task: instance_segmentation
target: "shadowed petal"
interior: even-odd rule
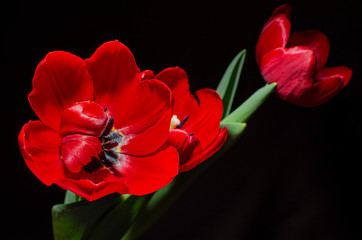
[[[329,41],[326,35],[321,32],[318,30],[306,30],[308,31],[297,32],[292,34],[288,42],[288,47],[299,46],[305,46],[312,50],[313,51],[316,58],[316,66],[317,72],[320,68],[321,70],[325,65],[327,61],[329,53]]]

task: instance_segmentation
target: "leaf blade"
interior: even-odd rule
[[[235,95],[236,91],[239,81],[244,62],[245,62],[246,50],[244,49],[237,54],[231,62],[227,68],[221,80],[216,89],[216,90],[220,96],[223,101],[223,105],[224,109],[223,113],[223,117],[227,116],[230,113],[232,105]]]

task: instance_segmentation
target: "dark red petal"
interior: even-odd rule
[[[321,71],[316,74],[316,81],[320,82],[331,78],[340,78],[343,83],[343,87],[345,87],[347,85],[351,78],[352,74],[352,70],[346,67],[342,66],[338,67],[335,67],[325,68]]]
[[[201,89],[196,92],[197,97],[199,102],[196,107],[188,104],[183,105],[184,112],[188,112],[189,117],[181,129],[185,130],[188,134],[195,134],[199,140],[202,148],[206,147],[215,140],[219,132],[221,117],[222,119],[223,104],[221,99],[217,92],[211,89]]]
[[[299,98],[306,90],[312,86],[313,82],[313,77],[315,70],[315,57],[312,51],[305,47],[293,47],[288,49],[280,48],[274,50],[265,55],[262,59],[260,67],[262,75],[267,83],[271,83],[276,82],[277,84],[276,92],[283,100],[292,101]]]
[[[118,112],[121,107],[120,103],[124,94],[140,80],[139,71],[134,58],[130,50],[123,44],[117,41],[110,41],[112,42],[107,42],[100,46],[91,57],[85,60],[89,72],[93,79],[94,85],[94,101],[103,106],[105,106],[112,110],[117,109]]]
[[[120,162],[120,165],[115,165],[114,167],[123,179],[126,184],[127,188],[119,190],[119,193],[124,194],[145,195],[158,190],[166,185],[178,174],[179,166],[178,154],[176,149],[171,146],[164,146],[166,147],[152,155],[141,157],[126,155],[122,155]]]
[[[326,68],[324,69],[316,75],[316,81],[313,85],[301,98],[296,104],[305,107],[312,107],[320,105],[328,101],[338,94],[349,81],[352,75],[352,71],[346,67],[335,67],[333,68]]]
[[[155,76],[152,70],[145,70],[140,73],[140,77],[141,81],[145,80],[149,80],[154,78]]]
[[[175,130],[171,130],[168,138],[167,143],[175,147],[179,153],[180,163],[180,172],[186,171],[194,167],[199,164],[202,158],[203,154],[203,150],[197,137],[193,134],[189,134],[183,130],[177,129],[173,129]]]
[[[289,39],[288,43],[288,47],[299,46],[305,46],[312,50],[313,51],[316,58],[316,62],[317,66],[316,65],[317,72],[320,68],[321,70],[325,65],[327,61],[329,53],[329,41],[327,36],[318,30],[308,30],[306,31],[305,31],[293,33]]]
[[[290,32],[291,24],[289,19],[290,13],[290,9],[289,5],[283,5],[277,8],[272,16],[269,20],[264,26],[260,34],[256,47],[256,60],[259,66],[263,56],[272,50],[276,48],[284,48],[287,44]]]
[[[60,142],[61,140],[58,133],[40,121],[31,121],[24,125],[18,137],[20,149],[26,164],[30,169],[44,184],[49,185],[63,178],[66,170],[63,162],[60,156]]]
[[[91,161],[91,157],[97,157],[102,149],[100,141],[97,137],[87,135],[77,134],[71,134],[73,135],[68,135],[62,138],[61,147],[61,152],[64,163],[70,172],[76,173],[82,170],[82,167]]]
[[[286,17],[290,19],[291,15],[291,6],[288,4],[284,4],[282,5],[281,5],[275,9],[272,15],[272,17],[274,17],[280,14],[284,14]]]
[[[28,96],[30,104],[37,115],[44,123],[56,130],[60,129],[59,128],[62,111],[77,101],[91,100],[93,97],[93,84],[92,79],[88,73],[84,61],[80,58],[70,53],[58,51],[49,53],[37,67],[33,79],[33,90]]]
[[[61,120],[60,135],[62,137],[69,134],[73,134],[77,133],[82,134],[97,136],[99,136],[107,123],[108,117],[104,109],[94,102],[90,101],[86,101],[84,102],[78,102],[74,104],[68,108],[64,110]]]
[[[59,180],[56,184],[65,190],[69,190],[78,195],[88,200],[88,201],[92,201],[96,200],[105,196],[116,192],[125,191],[126,189],[124,183],[120,181],[103,181],[98,183],[94,183],[93,181],[86,179],[77,179],[66,178]]]
[[[167,139],[172,113],[172,96],[168,87],[160,81],[154,80],[146,80],[141,82],[135,87],[129,90],[118,106],[117,111],[113,111],[113,115],[115,120],[115,128],[125,136],[122,141],[121,152],[133,155],[143,155],[151,153],[155,151],[164,144]]]

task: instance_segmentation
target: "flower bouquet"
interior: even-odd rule
[[[237,108],[232,107],[246,55],[246,50],[240,51],[230,63],[215,90],[206,88],[191,92],[186,71],[179,67],[169,67],[155,74],[152,70],[140,70],[130,50],[117,40],[104,43],[86,60],[65,51],[49,52],[38,65],[33,78],[33,89],[28,96],[29,103],[40,120],[30,121],[22,127],[18,139],[21,152],[25,162],[34,175],[47,185],[55,184],[66,190],[64,203],[55,205],[52,210],[53,231],[55,239],[136,239],[143,235],[174,202],[208,167],[223,156],[237,141],[246,127],[246,122],[273,92],[283,100],[302,107],[313,107],[323,104],[338,94],[350,80],[353,71],[346,67],[325,67],[329,52],[329,40],[321,31],[311,30],[291,33],[290,5],[282,5],[276,9],[264,26],[257,41],[255,53],[258,66],[266,83]]]

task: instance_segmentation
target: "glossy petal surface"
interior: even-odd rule
[[[278,48],[265,55],[262,60],[260,67],[262,75],[267,83],[277,82],[277,92],[280,97],[285,100],[298,99],[308,88],[312,86],[313,82],[315,63],[315,58],[313,53],[310,49],[303,47],[295,47],[287,49]]]
[[[130,89],[123,99],[118,111],[114,112],[115,126],[124,136],[121,152],[124,153],[134,155],[141,155],[148,154],[155,151],[166,142],[172,115],[172,96],[170,91],[166,85],[159,81],[153,80],[145,80],[136,85],[134,88]]]
[[[139,71],[134,58],[130,50],[123,44],[117,41],[110,42],[107,42],[100,46],[91,57],[85,60],[88,71],[93,78],[94,88],[94,101],[102,106],[110,109],[112,113],[119,111],[122,106],[121,104],[124,97],[124,93],[134,86],[139,80]]]
[[[117,170],[127,187],[127,191],[118,191],[121,193],[127,193],[137,195],[142,195],[151,193],[167,185],[178,173],[178,169],[179,163],[178,158],[178,154],[175,148],[171,146],[165,146],[164,148],[152,155],[140,157],[125,155],[121,157],[120,165],[113,166]]]
[[[64,177],[66,170],[60,156],[60,142],[61,140],[58,133],[40,121],[31,121],[24,125],[20,133],[18,138],[21,152],[25,161],[25,162],[30,169],[44,184],[49,185]]]
[[[30,104],[37,115],[44,123],[56,130],[59,129],[61,115],[64,110],[75,102],[80,101],[91,100],[93,97],[93,82],[82,59],[70,53],[57,51],[59,52],[50,52],[37,67],[33,80],[33,90],[28,96]]]
[[[290,13],[290,9],[289,5],[283,5],[277,9],[269,20],[264,26],[260,34],[256,47],[256,59],[259,66],[260,64],[261,58],[266,54],[272,50],[276,48],[284,48],[287,44],[290,32],[291,24],[289,18]]]

